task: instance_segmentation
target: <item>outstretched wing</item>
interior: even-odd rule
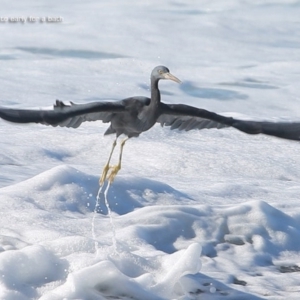
[[[220,129],[225,127],[229,127],[229,125],[227,125],[208,119],[199,117],[195,117],[182,115],[182,116],[178,115],[168,114],[163,114],[158,118],[157,122],[158,122],[163,126],[170,126],[171,131],[172,130],[177,129],[181,131],[187,131],[195,129],[208,129],[215,128]]]
[[[227,117],[205,110],[182,104],[174,105],[169,105],[162,103],[161,114],[157,121],[163,126],[171,126],[171,129],[187,130],[197,129],[233,127],[243,132],[250,134],[264,134],[278,137],[291,140],[300,140],[300,122],[292,123],[294,122],[281,122],[277,123],[275,122],[253,121],[247,121],[235,119],[231,117]]]
[[[0,118],[11,122],[20,123],[38,123],[55,126],[70,127],[76,128],[80,126],[82,122],[101,120],[108,123],[111,119],[114,113],[125,111],[125,105],[123,101],[111,102],[94,102],[86,104],[77,104],[71,103],[67,105],[57,99],[52,110],[36,110],[14,109],[0,107]]]

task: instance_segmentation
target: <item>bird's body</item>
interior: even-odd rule
[[[163,66],[159,66],[154,68],[151,74],[151,98],[143,97],[131,97],[120,101],[104,102],[96,102],[84,104],[65,104],[58,99],[54,105],[53,110],[33,110],[15,109],[0,107],[0,118],[11,122],[20,123],[38,123],[55,126],[70,127],[76,128],[86,121],[94,121],[101,120],[105,123],[111,123],[105,134],[115,134],[117,138],[123,134],[130,138],[137,137],[143,132],[147,131],[157,123],[159,123],[163,126],[170,126],[171,129],[176,129],[188,131],[194,129],[232,127],[249,134],[265,134],[291,140],[300,140],[300,122],[294,123],[285,123],[246,121],[223,116],[206,110],[182,104],[168,104],[162,103],[158,84],[159,80],[164,79],[172,80],[179,83],[179,79],[169,73],[169,69]],[[121,145],[119,164],[112,169],[109,179],[112,182],[121,166],[122,152],[125,140]],[[110,168],[109,164],[112,153],[117,141],[115,141],[107,164],[101,178],[101,185],[105,181],[107,172]]]
[[[126,111],[112,114],[110,126],[104,134],[111,134],[116,133],[117,137],[123,134],[129,137],[139,137],[140,133],[148,130],[156,123],[156,116],[149,111],[150,98],[142,97],[133,97],[122,100]],[[144,114],[150,117],[146,119],[141,117]]]

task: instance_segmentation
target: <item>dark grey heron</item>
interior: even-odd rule
[[[84,121],[94,121],[101,120],[105,123],[111,122],[104,135],[115,134],[116,138],[113,143],[113,146],[99,182],[101,186],[108,177],[108,182],[113,182],[114,179],[121,167],[123,148],[126,141],[130,138],[137,137],[143,132],[148,130],[158,122],[163,126],[170,126],[171,129],[176,129],[188,131],[193,129],[216,128],[233,127],[248,134],[265,134],[291,140],[300,140],[300,123],[284,122],[246,121],[224,116],[202,109],[182,104],[166,104],[161,102],[161,97],[158,85],[159,80],[164,79],[168,79],[180,83],[180,80],[170,73],[168,68],[164,66],[156,66],[151,73],[151,98],[140,96],[127,98],[123,100],[111,102],[105,101],[82,104],[76,104],[71,102],[67,104],[57,100],[52,110],[36,110],[16,109],[0,107],[0,117],[5,120],[17,123],[39,123],[47,125],[78,128]],[[110,166],[110,161],[115,147],[117,143],[117,139],[122,133],[128,137],[120,143],[120,151],[118,164],[115,166]],[[111,169],[110,173],[107,177],[107,173]]]

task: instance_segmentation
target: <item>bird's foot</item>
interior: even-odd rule
[[[101,187],[104,183],[107,177],[107,174],[110,168],[110,167],[107,163],[104,168],[100,179],[99,180],[99,184]]]
[[[121,166],[119,165],[115,165],[117,166],[110,167],[112,168],[111,172],[108,177],[108,180],[110,184],[113,182],[117,174],[121,168]]]

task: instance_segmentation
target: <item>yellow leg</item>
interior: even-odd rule
[[[108,181],[111,183],[113,182],[117,174],[121,168],[121,164],[122,158],[123,148],[125,144],[125,142],[129,139],[127,138],[126,138],[121,142],[120,149],[119,161],[118,164],[115,166],[113,166],[111,172],[108,177]]]
[[[100,186],[102,186],[104,183],[106,179],[108,171],[110,167],[110,162],[114,149],[115,148],[117,143],[117,139],[115,139],[113,143],[111,152],[110,153],[109,158],[103,170],[101,177],[99,181]]]

